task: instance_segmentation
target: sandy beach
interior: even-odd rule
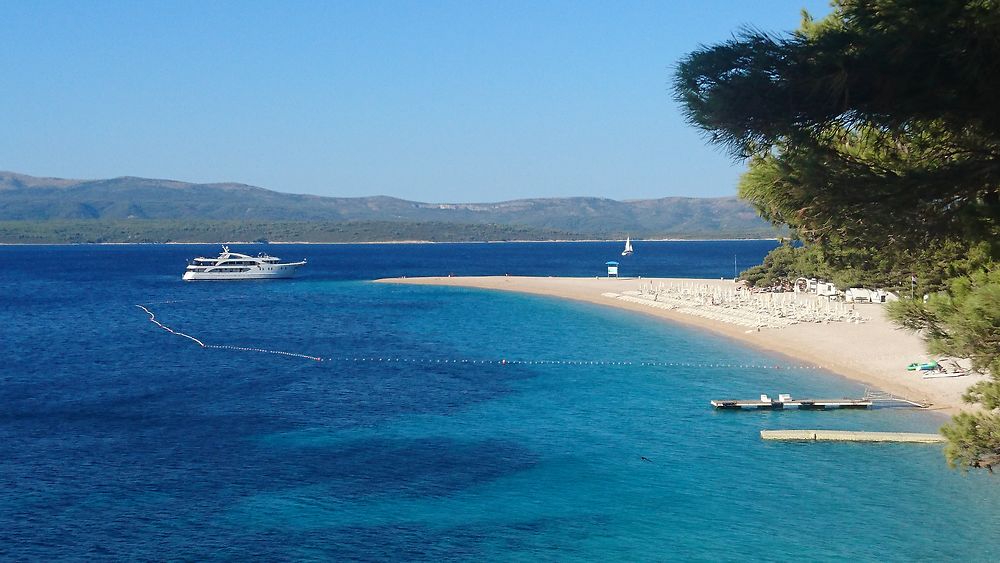
[[[817,366],[871,387],[913,400],[932,404],[932,409],[949,414],[972,408],[960,399],[965,389],[986,376],[972,375],[951,378],[923,379],[920,373],[905,370],[908,363],[931,359],[922,340],[916,335],[895,326],[885,316],[883,306],[876,304],[858,304],[853,307],[867,322],[805,322],[779,328],[748,327],[685,313],[675,309],[654,307],[640,300],[629,301],[607,295],[633,293],[650,284],[695,284],[730,292],[736,287],[732,281],[653,278],[638,279],[490,276],[486,277],[440,277],[383,279],[378,282],[466,287],[527,293],[580,301],[632,311],[666,321],[684,324]]]

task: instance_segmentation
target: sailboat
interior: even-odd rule
[[[627,238],[624,249],[621,254],[623,256],[628,256],[633,254],[633,249],[630,241],[630,237],[627,237]]]

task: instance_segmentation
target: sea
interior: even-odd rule
[[[0,254],[0,560],[361,561],[495,561],[1000,560],[1000,477],[948,468],[940,445],[762,442],[761,429],[816,428],[932,432],[947,420],[941,414],[900,408],[819,412],[716,412],[709,400],[783,393],[827,397],[860,397],[864,386],[810,366],[711,334],[599,305],[484,290],[371,283],[386,276],[472,275],[603,276],[606,260],[620,261],[622,276],[721,278],[760,262],[775,241],[634,242],[634,256],[620,257],[621,242],[475,244],[233,245],[233,251],[309,260],[298,279],[197,284],[180,281],[187,259],[218,254],[218,245],[3,246]]]

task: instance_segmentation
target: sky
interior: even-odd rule
[[[245,1],[1,2],[0,170],[67,178],[154,177],[196,182],[241,182],[284,192],[339,196],[385,195],[430,202],[483,202],[532,197],[596,196],[617,199],[733,195],[744,164],[705,142],[703,134],[686,124],[671,92],[672,74],[680,58],[700,46],[723,42],[744,27],[783,33],[797,28],[802,7],[818,17],[830,12],[827,0],[588,1]]]

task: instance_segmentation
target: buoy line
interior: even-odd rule
[[[486,365],[490,364],[511,365],[548,365],[571,366],[610,366],[633,367],[684,367],[700,369],[745,369],[768,370],[815,370],[824,368],[814,365],[781,365],[759,364],[710,363],[635,361],[581,360],[541,360],[519,359],[464,359],[442,358],[368,357],[330,357],[323,359],[328,362],[371,363],[447,364],[473,364]]]
[[[816,365],[779,365],[769,364],[718,362],[714,363],[700,362],[625,361],[576,359],[572,360],[540,359],[464,359],[433,357],[415,358],[384,356],[380,357],[366,356],[321,357],[291,352],[251,347],[207,344],[195,337],[172,329],[157,320],[154,313],[143,305],[135,305],[149,315],[149,321],[169,333],[189,339],[203,348],[272,354],[307,359],[319,362],[364,363],[434,364],[511,365],[590,366],[641,367],[667,367],[705,369],[795,370],[815,370],[824,368]]]
[[[203,348],[207,346],[200,340],[187,334],[176,331],[156,320],[154,313],[142,305],[135,305],[139,308],[146,312],[149,316],[150,321],[162,329],[170,333],[192,340]]]
[[[176,331],[156,320],[154,313],[144,306],[138,304],[135,306],[146,312],[149,316],[150,321],[162,329],[172,334],[186,338],[193,341],[203,348],[231,350],[274,354],[292,357],[296,357],[313,360],[319,362],[323,361],[323,358],[319,357],[296,353],[283,351],[248,347],[243,347],[224,345],[209,345],[198,339],[182,332]]]
[[[189,303],[217,303],[227,301],[244,301],[255,297],[248,294],[233,294],[235,295],[213,296],[214,297],[186,298],[172,299],[157,301],[146,301],[145,305],[150,306],[170,304]]]
[[[205,345],[206,348],[230,350],[251,352],[266,353],[308,359],[316,361],[323,361],[323,358],[319,357],[296,353],[276,350],[264,349],[248,347],[244,347],[225,345]]]

